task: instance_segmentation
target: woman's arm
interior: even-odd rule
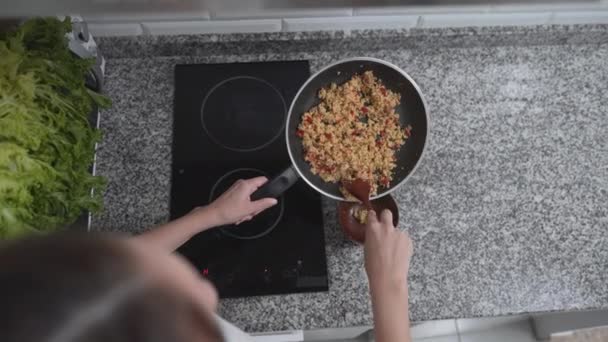
[[[406,342],[411,341],[410,333],[409,310],[407,276],[409,269],[409,263],[413,249],[411,240],[407,234],[395,228],[392,223],[392,213],[385,209],[378,220],[375,212],[370,211],[365,236],[365,265],[369,281],[374,319],[376,342]]]
[[[273,198],[266,198],[251,202],[250,195],[268,180],[265,176],[250,179],[237,181],[224,193],[209,205],[196,208],[184,216],[132,238],[140,241],[158,246],[168,252],[172,252],[195,235],[203,231],[214,227],[233,223],[237,224],[249,220],[262,211],[276,204],[277,200]]]

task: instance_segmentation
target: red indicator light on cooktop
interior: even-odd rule
[[[202,273],[204,276],[208,276],[209,274],[209,270],[208,268],[204,268],[202,271]]]

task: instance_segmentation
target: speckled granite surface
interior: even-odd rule
[[[261,52],[258,38],[240,43],[233,54],[223,47],[189,55],[201,41],[239,40],[231,36],[207,37],[149,38],[136,44],[146,51],[139,57],[127,53],[134,39],[102,39],[102,49],[108,52],[106,92],[115,100],[113,108],[102,113],[101,125],[105,135],[98,153],[98,172],[110,180],[105,196],[106,211],[92,221],[96,229],[138,232],[167,219],[169,204],[173,86],[173,66],[178,63],[191,63],[310,59],[312,71],[340,58],[363,55],[382,58],[401,66],[418,82],[429,103],[432,123],[428,154],[411,180],[395,193],[401,212],[400,228],[409,230],[416,246],[410,274],[411,319],[415,320],[498,315],[513,313],[608,307],[608,104],[608,26],[487,29],[481,42],[475,30],[460,30],[468,34],[459,38],[462,48],[449,41],[455,30],[432,30],[428,33],[440,38],[398,48],[398,42],[411,33],[358,32],[364,38],[376,37],[373,49],[341,33],[326,34],[278,35],[282,43]],[[372,323],[361,247],[345,241],[336,223],[335,203],[326,200],[324,207],[330,291],[323,293],[222,300],[220,312],[225,318],[248,330],[255,331],[364,325]]]

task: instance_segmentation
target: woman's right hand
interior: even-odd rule
[[[375,331],[375,338],[376,342],[411,341],[409,329],[409,317],[407,276],[409,269],[409,264],[413,249],[412,242],[407,234],[395,228],[392,223],[392,213],[388,210],[384,210],[378,219],[375,212],[370,211],[365,232],[365,265],[369,280],[374,317]]]
[[[399,291],[407,290],[407,278],[410,260],[413,252],[413,247],[412,242],[407,233],[400,231],[393,226],[392,213],[388,210],[383,210],[379,219],[374,211],[369,212],[368,219],[365,231],[365,243],[364,247],[365,257],[365,266],[372,292]]]

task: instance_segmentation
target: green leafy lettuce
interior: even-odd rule
[[[89,116],[95,105],[106,107],[110,105],[109,99],[94,92],[85,87],[85,76],[95,61],[76,57],[69,51],[66,33],[71,31],[70,19],[36,18],[27,21],[15,31],[0,36],[0,238],[4,239],[28,233],[52,231],[67,226],[85,211],[95,212],[101,209],[103,178],[91,176],[90,169],[93,161],[95,144],[100,138],[100,134],[89,122]]]

